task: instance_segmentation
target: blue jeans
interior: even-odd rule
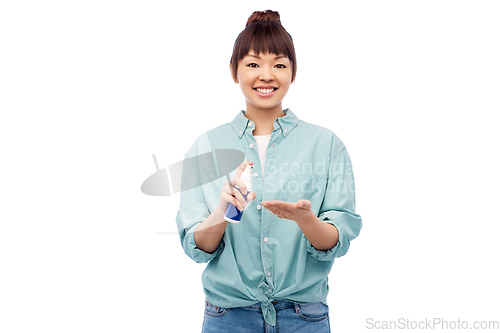
[[[245,307],[227,308],[222,308],[215,306],[209,302],[205,301],[205,311],[202,329],[202,333],[268,333],[330,333],[329,312],[328,306],[320,302],[316,303],[300,304],[280,300],[273,302],[276,312],[276,325],[272,326],[266,323],[262,314],[262,310],[259,302],[250,306]]]

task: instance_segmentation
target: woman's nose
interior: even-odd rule
[[[260,79],[265,81],[269,81],[274,79],[274,75],[273,77],[271,69],[264,66],[262,69],[260,77]]]

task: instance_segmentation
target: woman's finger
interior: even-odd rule
[[[273,214],[278,215],[279,215],[280,212],[281,214],[280,218],[281,216],[282,218],[284,213],[285,214],[288,216],[293,215],[293,213],[289,211],[283,210],[276,208],[268,208],[268,210],[270,210]]]
[[[252,191],[252,192],[249,193],[247,197],[247,202],[249,202],[255,199],[256,197],[256,193]]]
[[[223,198],[225,200],[230,203],[231,203],[237,207],[241,212],[244,208],[240,202],[234,197],[230,194],[226,192],[222,192],[221,195]]]
[[[281,205],[280,206],[272,205],[267,205],[264,207],[274,212],[277,212],[282,211],[280,212],[292,214],[295,213],[292,210],[288,209]]]
[[[247,191],[247,187],[245,183],[242,178],[236,177],[234,177],[231,181],[233,186],[236,185],[239,187],[242,193],[246,193]]]
[[[231,196],[236,200],[243,206],[246,206],[246,202],[243,196],[238,189],[234,188],[234,197],[232,194],[230,190],[230,188],[227,181],[224,187],[222,189],[224,192]],[[232,202],[232,201],[233,200],[229,201]]]
[[[243,172],[244,172],[248,164],[249,165],[253,165],[253,162],[249,161],[244,161],[238,168],[236,171],[236,173],[235,177],[239,178]]]

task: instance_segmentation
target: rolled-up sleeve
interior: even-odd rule
[[[323,201],[320,207],[318,218],[324,222],[332,224],[338,229],[339,237],[339,241],[333,248],[326,251],[315,249],[308,240],[307,243],[307,251],[316,259],[322,261],[331,261],[346,254],[350,246],[350,242],[359,235],[362,225],[362,221],[361,216],[355,213],[355,190],[354,177],[350,158],[345,147],[341,142],[338,145],[332,144],[332,149],[337,151],[331,156],[327,179],[327,185]]]
[[[224,248],[224,240],[221,241],[217,249],[213,253],[208,253],[202,250],[197,247],[194,238],[194,232],[197,225],[205,221],[210,215],[203,191],[202,186],[198,186],[184,190],[180,192],[180,206],[176,217],[176,221],[180,237],[181,244],[186,254],[193,260],[198,263],[205,263],[220,255]],[[194,179],[191,177],[196,177],[199,179],[199,173],[191,174],[193,169],[189,167],[184,167],[182,173],[181,182],[184,184],[200,184],[199,180]],[[185,155],[184,161],[189,161],[189,158],[198,154],[196,141]],[[189,175],[184,171],[191,170]],[[187,180],[188,175],[191,179]]]

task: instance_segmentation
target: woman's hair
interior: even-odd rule
[[[263,53],[268,55],[268,53],[285,56],[290,60],[292,67],[292,82],[294,81],[296,72],[296,57],[292,37],[281,24],[280,20],[280,16],[278,12],[270,10],[264,11],[255,11],[249,18],[247,22],[246,27],[239,35],[236,40],[233,49],[233,53],[230,61],[233,78],[237,81],[237,71],[239,62],[252,50],[257,54]]]

